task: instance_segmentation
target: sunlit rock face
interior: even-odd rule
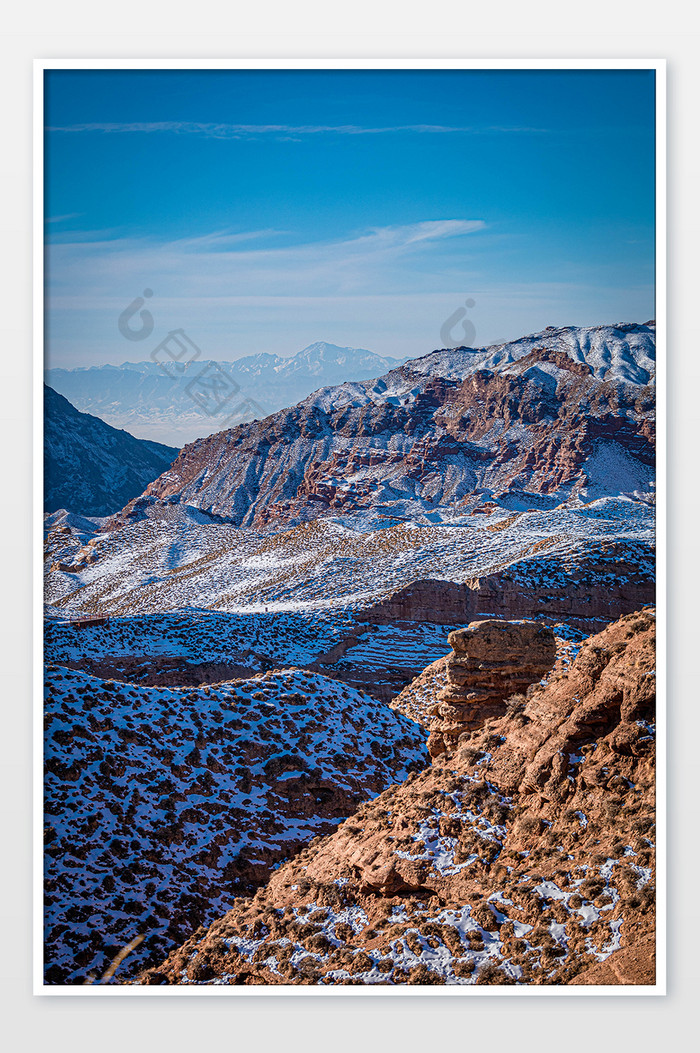
[[[440,694],[429,741],[431,755],[436,756],[455,747],[461,734],[479,728],[487,719],[504,714],[506,699],[525,690],[538,681],[551,669],[556,659],[556,644],[552,628],[532,622],[510,622],[492,619],[472,622],[468,627],[451,632],[447,639],[453,650],[446,660],[447,684]]]

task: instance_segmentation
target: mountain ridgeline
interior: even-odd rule
[[[290,358],[268,353],[250,355],[233,362],[214,362],[200,358],[188,362],[179,375],[168,360],[95,366],[84,368],[47,370],[47,382],[80,409],[97,415],[113,426],[126,429],[138,437],[180,446],[231,425],[226,419],[233,417],[233,423],[266,415],[295,404],[320,387],[375,377],[399,365],[402,360],[376,354],[366,350],[316,342]],[[200,377],[221,382],[223,396],[220,407],[200,398]]]
[[[652,985],[655,980],[655,389],[655,326],[649,322],[546,330],[503,345],[441,349],[404,363],[366,360],[372,378],[357,377],[355,351],[316,345],[290,361],[262,355],[248,361],[248,377],[284,374],[290,401],[295,372],[318,389],[296,404],[205,436],[177,451],[116,430],[46,389],[47,514],[45,518],[45,979],[49,986],[107,982],[118,962],[118,982],[149,985]],[[156,425],[202,426],[183,398],[190,380],[163,389],[158,367],[128,370],[144,380],[133,412]]]
[[[582,328],[552,328],[507,344],[481,349],[444,349],[396,367],[378,379],[323,388],[293,407],[186,445],[172,466],[146,489],[145,499],[181,502],[225,518],[237,526],[280,528],[320,517],[362,513],[390,520],[429,516],[446,508],[464,512],[496,505],[512,509],[551,508],[574,497],[586,501],[619,494],[649,502],[653,500],[655,392],[655,327],[652,323]],[[124,511],[136,515],[139,503]]]

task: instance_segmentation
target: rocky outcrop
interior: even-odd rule
[[[581,776],[590,792],[603,787],[625,789],[619,780],[612,779],[605,758],[636,757],[647,754],[650,734],[654,733],[656,673],[655,650],[655,615],[653,610],[646,610],[624,617],[604,632],[590,638],[582,644],[570,674],[552,680],[544,690],[535,694],[537,720],[527,718],[512,738],[509,750],[494,758],[493,773],[507,793],[519,789],[529,795],[538,794],[545,800],[563,803],[570,795],[566,777],[574,758],[586,756],[587,762]],[[521,712],[528,718],[530,702]]]
[[[650,935],[636,943],[615,951],[607,958],[572,978],[571,984],[592,986],[609,985],[620,985],[653,986],[655,982],[655,935]]]
[[[447,638],[453,650],[446,658],[446,685],[440,693],[427,746],[432,757],[453,751],[461,735],[481,727],[489,718],[501,716],[505,711],[506,699],[525,690],[549,672],[556,659],[556,645],[552,629],[533,622],[510,622],[489,620],[472,622],[467,628],[454,631]]]
[[[537,985],[653,983],[654,975],[655,894],[654,889],[654,690],[655,644],[653,611],[625,617],[585,643],[570,669],[511,705],[504,716],[489,720],[454,752],[363,806],[332,835],[314,842],[277,871],[253,898],[238,898],[232,910],[207,929],[198,930],[176,953],[138,979],[143,984],[330,985],[498,984]]]
[[[652,546],[636,542],[615,541],[588,544],[584,550],[567,553],[565,559],[545,554],[531,557],[498,572],[460,582],[431,579],[415,581],[361,613],[361,620],[377,624],[399,621],[422,621],[450,625],[469,622],[478,618],[533,619],[568,623],[590,632],[598,630],[623,615],[639,609],[655,600],[654,552]]]
[[[428,729],[432,726],[437,707],[441,700],[441,694],[447,686],[447,668],[448,656],[444,656],[428,665],[390,701],[391,708],[395,709]],[[568,671],[579,650],[580,643],[579,632],[572,633],[568,626],[556,625],[553,628],[557,657],[553,667],[540,681],[543,685],[553,678],[558,678]]]

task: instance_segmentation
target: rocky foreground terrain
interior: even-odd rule
[[[197,931],[161,963],[139,975],[141,984],[328,985],[482,984],[525,985],[598,984],[654,984],[654,823],[655,621],[652,609],[628,615],[584,642],[571,666],[507,700],[506,711],[466,734],[424,770],[366,802],[329,837],[318,838],[278,870],[253,897],[242,897],[216,922]],[[436,704],[447,683],[446,666],[431,673]]]

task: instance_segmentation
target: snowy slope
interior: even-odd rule
[[[406,361],[403,366],[378,379],[375,384],[344,384],[344,394],[333,392],[319,392],[313,399],[313,403],[324,409],[347,402],[355,405],[410,399],[418,377],[439,377],[458,381],[482,369],[505,375],[517,373],[517,364],[520,359],[542,350],[561,352],[574,362],[585,364],[597,380],[617,384],[650,385],[655,381],[656,342],[654,324],[620,323],[614,326],[573,327],[551,328],[506,343],[480,348],[460,348],[436,350],[419,358]]]
[[[139,934],[147,938],[122,969],[122,975],[157,958],[233,903],[235,896],[256,885],[283,859],[318,833],[328,833],[360,803],[426,763],[425,733],[417,724],[360,693],[317,674],[282,669],[251,680],[239,680],[198,689],[150,688],[101,679],[54,665],[47,672],[45,716],[46,929],[46,981],[81,983],[91,973],[100,975],[118,950]]]
[[[576,581],[589,552],[597,554],[591,566],[602,568],[606,560],[603,550],[619,544],[648,573],[653,571],[654,514],[649,505],[629,499],[607,499],[555,508],[465,516],[437,523],[395,523],[378,530],[347,518],[318,520],[276,533],[236,528],[229,524],[197,524],[180,505],[153,505],[139,519],[96,535],[59,565],[50,549],[55,535],[48,534],[46,600],[66,611],[105,611],[117,615],[181,610],[188,607],[208,608],[260,618],[302,612],[316,617],[349,609],[362,610],[420,578],[460,582],[517,567],[544,586]]]
[[[653,501],[655,399],[653,381],[654,329],[651,325],[546,331],[495,349],[441,351],[408,363],[373,381],[324,388],[292,408],[186,446],[172,467],[147,490],[148,495],[181,501],[227,518],[239,526],[292,525],[320,517],[361,511],[402,519],[464,511],[491,501],[508,508],[551,507],[578,496],[584,499],[630,494]]]
[[[446,352],[439,351],[407,363],[410,368],[433,375],[458,377],[478,369],[488,369],[508,374],[512,365],[533,351],[543,349],[561,351],[574,361],[588,365],[597,379],[609,382],[620,382],[645,385],[653,382],[655,374],[655,328],[653,324],[621,323],[617,325],[551,328],[510,342],[481,349],[459,348]]]

